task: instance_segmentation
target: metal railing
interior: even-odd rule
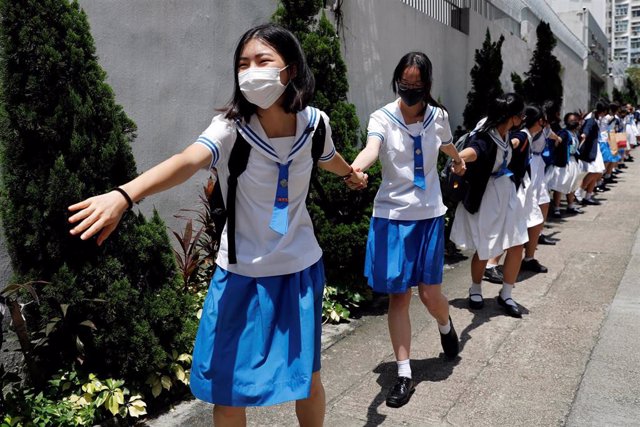
[[[402,0],[402,2],[414,8],[432,18],[442,23],[460,31],[465,31],[463,19],[462,10],[465,6],[468,0]]]

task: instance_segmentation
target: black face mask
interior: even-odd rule
[[[579,124],[580,123],[574,122],[569,122],[566,127],[570,130],[574,130],[578,128]]]
[[[408,106],[412,106],[423,100],[425,96],[425,91],[423,88],[417,89],[413,89],[405,88],[399,85],[398,88],[398,94],[403,102]]]

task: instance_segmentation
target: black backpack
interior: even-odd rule
[[[219,180],[216,180],[210,203],[212,220],[214,224],[214,229],[215,240],[219,243],[225,223],[227,227],[229,264],[237,264],[235,237],[235,207],[238,178],[246,169],[252,147],[244,138],[238,130],[237,137],[229,157],[228,166],[229,170],[227,200],[223,198]],[[317,163],[323,152],[326,132],[326,127],[323,119],[321,116],[312,138],[312,156],[313,164],[310,182],[322,198],[323,194],[317,178]],[[304,131],[308,133],[314,131],[314,127],[309,127]]]

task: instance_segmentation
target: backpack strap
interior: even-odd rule
[[[229,170],[227,199],[225,205],[227,212],[227,216],[226,220],[227,226],[228,252],[229,264],[237,264],[236,252],[235,231],[236,192],[237,188],[238,178],[246,169],[248,162],[251,146],[244,138],[238,130],[236,140],[230,154],[228,165]]]
[[[320,117],[315,131],[312,137],[312,161],[313,163],[310,178],[309,193],[312,185],[315,190],[319,199],[318,201],[321,208],[326,212],[328,207],[327,199],[323,188],[318,179],[317,171],[318,167],[317,165],[320,157],[321,157],[324,150],[324,146],[326,135],[326,126],[322,117]]]

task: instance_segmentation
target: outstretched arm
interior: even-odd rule
[[[202,145],[193,144],[180,153],[175,155],[142,174],[133,180],[119,187],[126,192],[134,202],[182,183],[191,177],[199,170],[209,166],[211,159],[211,152]],[[80,235],[81,240],[86,240],[99,232],[97,244],[101,245],[108,236],[114,231],[128,206],[126,198],[120,193],[116,191],[111,192],[89,198],[69,207],[70,212],[77,212],[68,219],[71,224],[79,223],[69,232],[73,235]]]
[[[453,162],[452,166],[452,170],[455,174],[459,175],[463,175],[466,168],[465,162],[460,155],[456,148],[454,144],[448,143],[450,144],[441,145],[440,150],[450,157],[452,158]]]

